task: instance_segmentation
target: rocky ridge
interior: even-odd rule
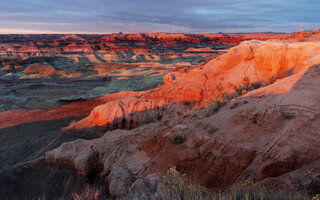
[[[239,180],[248,179],[267,186],[288,191],[307,191],[311,193],[320,193],[318,157],[320,151],[318,147],[319,93],[317,86],[319,79],[320,48],[318,31],[308,33],[280,35],[261,34],[262,38],[241,42],[244,38],[251,39],[243,35],[239,45],[214,55],[200,65],[181,67],[170,63],[175,69],[163,76],[164,85],[142,92],[125,92],[109,94],[89,100],[81,99],[61,100],[62,105],[56,108],[31,110],[19,109],[0,112],[0,140],[4,142],[0,152],[0,193],[13,190],[14,186],[6,183],[19,183],[19,187],[31,186],[29,169],[40,169],[50,170],[49,180],[61,179],[58,171],[74,169],[86,181],[105,184],[111,196],[123,199],[129,199],[136,193],[146,191],[151,194],[159,192],[159,183],[163,174],[172,166],[176,166],[179,171],[186,174],[189,181],[203,185],[213,190],[222,189]],[[119,44],[122,39],[126,44],[129,39],[138,43],[148,40],[164,44],[163,47],[200,39],[180,34],[174,39],[164,39],[162,34],[137,35],[116,34],[103,39]],[[117,73],[128,73],[115,63],[103,63],[92,66],[102,77],[114,72],[106,66],[114,66]],[[61,39],[85,43],[87,39],[94,40],[96,36],[71,35]],[[45,71],[39,71],[40,75],[60,73],[54,66],[45,63]],[[197,46],[201,48],[184,48],[183,54],[191,54],[200,49],[203,54],[208,54],[209,48]],[[42,190],[52,194],[58,194],[47,184]],[[38,70],[38,65],[32,66],[23,70],[34,72]],[[13,96],[21,98],[18,92],[7,91]],[[58,38],[50,44],[59,46]],[[25,36],[19,38],[24,42],[30,40]],[[65,191],[75,191],[67,187],[63,186]],[[232,38],[231,35],[220,34],[226,38]],[[41,88],[41,85],[32,85],[32,88]],[[274,40],[263,41],[267,36]],[[20,143],[13,143],[18,136]],[[141,67],[142,63],[133,63]],[[158,63],[154,65],[161,68]],[[70,71],[66,75],[74,73]]]
[[[74,167],[81,175],[88,176],[93,173],[97,174],[108,183],[109,191],[112,196],[123,197],[143,182],[157,181],[171,165],[175,167],[191,179],[210,188],[222,188],[242,179],[250,179],[270,187],[274,186],[293,191],[303,189],[319,191],[320,181],[319,182],[320,171],[317,166],[319,151],[319,136],[317,124],[319,120],[319,92],[318,85],[320,73],[319,63],[320,43],[316,41],[297,42],[291,41],[257,41],[243,42],[226,53],[209,61],[203,66],[173,73],[164,78],[166,84],[150,91],[140,97],[128,98],[112,101],[94,108],[88,117],[72,124],[66,129],[80,129],[98,126],[112,126],[112,128],[130,128],[130,130],[116,130],[107,132],[103,137],[92,140],[78,140],[64,144],[45,154],[45,161],[56,165]],[[142,121],[148,121],[146,126]]]

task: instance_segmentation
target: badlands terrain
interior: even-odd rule
[[[241,180],[250,180],[271,189],[277,189],[286,192],[303,192],[312,195],[320,193],[320,103],[320,30],[288,34],[264,33],[240,34],[172,34],[160,33],[93,35],[0,35],[0,68],[0,197],[4,199],[30,199],[44,195],[48,199],[70,199],[72,194],[80,191],[86,184],[103,186],[105,198],[130,199],[136,193],[156,194],[160,192],[161,180],[169,168],[174,167],[193,183],[204,186],[211,191],[221,190]]]

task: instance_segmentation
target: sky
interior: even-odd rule
[[[212,33],[217,32],[292,32],[306,30],[314,30],[320,28],[320,0],[0,0],[0,33],[107,33],[122,32],[126,33],[133,32],[195,32],[199,33],[206,32]]]

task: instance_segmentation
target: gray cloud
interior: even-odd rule
[[[101,32],[105,33],[122,31],[127,32],[163,31],[170,32],[240,32],[263,31],[293,31],[307,29],[318,29],[320,24],[320,12],[318,11],[320,4],[319,0],[257,0],[255,1],[243,0],[144,0],[33,0],[13,0],[0,2],[0,32],[10,32],[10,30],[53,32]]]

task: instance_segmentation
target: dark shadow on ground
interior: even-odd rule
[[[8,199],[9,200],[38,200],[38,198],[49,200],[62,199],[66,200],[71,199],[73,193],[78,193],[88,184],[88,180],[85,179],[79,175],[73,170],[68,168],[60,168],[44,163],[42,159],[37,159],[37,160],[26,162],[4,170],[0,170],[0,200]],[[102,198],[107,199],[108,194],[105,188],[102,192]]]
[[[80,191],[86,184],[90,183],[94,185],[99,183],[98,177],[91,177],[85,179],[76,173],[73,169],[65,168],[61,168],[44,163],[43,158],[44,153],[61,145],[62,143],[79,139],[91,139],[99,137],[104,134],[105,130],[100,128],[94,128],[89,130],[67,131],[60,130],[72,121],[79,120],[86,116],[72,117],[55,120],[45,121],[40,121],[23,124],[0,130],[0,200],[5,199],[29,199],[36,199],[44,194],[46,199],[70,199],[72,193]]]
[[[102,130],[91,130],[89,133],[88,130],[84,131],[69,132],[61,131],[62,128],[68,126],[71,121],[80,120],[86,116],[81,116],[79,117],[72,117],[55,120],[45,121],[40,121],[23,124],[7,128],[0,130],[0,169],[8,167],[24,161],[32,160],[40,157],[47,151],[57,147],[64,142],[72,141],[73,140],[82,138],[83,139],[92,139],[100,136],[105,132]]]

